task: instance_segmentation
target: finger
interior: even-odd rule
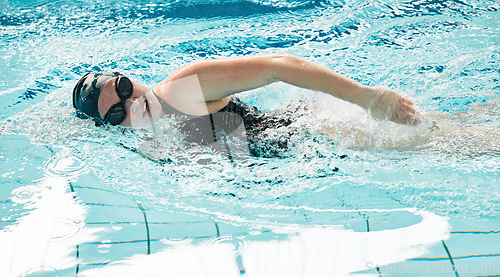
[[[400,111],[403,112],[409,113],[412,114],[416,114],[416,110],[411,106],[407,105],[400,105],[399,108]]]
[[[415,125],[420,124],[422,120],[421,119],[421,115],[419,111],[412,107],[411,108],[411,112],[410,114],[413,125]]]
[[[391,120],[396,123],[400,124],[415,125],[419,124],[420,122],[419,116],[415,114],[411,114],[403,112],[399,112],[401,113],[396,113],[394,116]]]
[[[406,104],[411,106],[414,105],[413,102],[408,99],[407,99],[403,97],[400,99],[400,103]]]
[[[407,120],[407,124],[413,125],[417,125],[421,122],[420,117],[416,114],[411,114],[413,115],[408,115]]]
[[[406,124],[406,121],[404,117],[403,119],[403,117],[399,115],[395,115],[392,120],[394,122],[400,124]]]

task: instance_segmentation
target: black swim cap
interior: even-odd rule
[[[118,71],[113,73],[107,72],[89,72],[82,77],[78,82],[75,87],[73,91],[73,105],[76,111],[78,117],[84,119],[90,118],[97,123],[101,123],[103,120],[99,113],[98,108],[98,102],[99,96],[104,85],[107,81],[119,75]]]

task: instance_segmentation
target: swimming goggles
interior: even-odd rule
[[[116,92],[120,99],[120,102],[112,106],[106,114],[104,118],[104,122],[108,122],[112,125],[118,125],[123,122],[126,116],[126,111],[125,104],[126,100],[132,96],[133,92],[133,87],[132,83],[130,79],[120,74],[115,80],[115,84]]]

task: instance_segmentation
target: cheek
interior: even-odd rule
[[[104,99],[105,100],[100,100],[98,103],[98,111],[101,117],[104,118],[106,114],[111,108],[113,105],[111,102],[111,101]]]
[[[120,125],[121,126],[128,127],[132,127],[130,116],[127,114],[126,118],[124,120]]]

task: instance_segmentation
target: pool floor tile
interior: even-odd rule
[[[452,227],[450,238],[445,242],[450,254],[456,262],[471,264],[467,261],[473,260],[478,261],[484,259],[482,258],[495,261],[497,265],[500,265],[500,222],[492,220],[486,222],[484,221],[476,222],[478,221],[451,218],[450,223]],[[479,263],[479,265],[488,265],[488,263]]]
[[[87,228],[92,228],[97,230],[94,234],[97,238],[93,241],[102,242],[109,242],[114,244],[119,243],[123,243],[139,241],[147,241],[147,231],[145,223],[131,224],[113,224],[109,223],[107,224],[95,224],[87,225]]]
[[[205,216],[202,216],[190,214],[183,211],[162,211],[156,210],[152,208],[148,208],[147,206],[143,206],[145,209],[146,214],[149,222],[168,223],[179,223],[186,222],[184,223],[203,222],[212,222],[212,220]]]
[[[450,239],[446,240],[446,244],[452,257],[456,257],[457,258],[461,257],[474,256],[497,256],[500,260],[500,234],[451,234]]]
[[[464,258],[456,257],[454,260],[455,266],[457,270],[460,277],[479,276],[500,276],[500,256],[493,257],[483,256],[477,256],[475,257],[468,257]]]
[[[80,270],[86,267],[98,267],[104,264],[115,261],[119,261],[124,260],[134,255],[141,254],[148,254],[147,249],[148,250],[146,241],[140,241],[133,243],[104,243],[88,243],[79,245]]]
[[[216,225],[212,222],[195,222],[191,223],[177,223],[155,224],[149,224],[150,237],[156,240],[161,239],[170,240],[175,242],[178,241],[194,239],[194,240],[215,237],[217,236]]]
[[[93,187],[81,187],[73,184],[73,188],[76,193],[76,196],[79,201],[86,203],[100,203],[110,205],[117,205],[137,207],[137,203],[125,195],[120,193]]]
[[[140,209],[136,207],[128,206],[113,206],[108,204],[96,203],[82,203],[86,206],[87,210],[86,222],[116,223],[117,222],[143,223],[145,220],[144,215]]]
[[[360,271],[356,273],[376,274],[378,276],[452,276],[443,271],[450,270],[451,263],[447,256],[446,252],[443,247],[442,242],[436,242],[428,248],[424,255],[400,262],[386,265],[379,265],[368,262],[366,271]],[[357,274],[352,276],[358,276]]]

